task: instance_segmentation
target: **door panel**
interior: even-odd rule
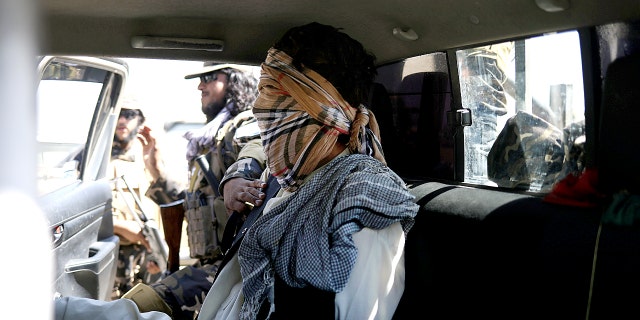
[[[38,178],[39,204],[46,216],[51,236],[54,265],[53,291],[56,296],[70,296],[109,300],[114,283],[119,245],[119,238],[113,234],[113,225],[111,209],[112,194],[110,182],[105,177],[106,169],[110,156],[111,145],[119,111],[116,104],[127,75],[126,64],[117,60],[82,57],[43,57],[39,64],[41,79],[38,89],[38,125],[37,129],[38,155]]]
[[[64,296],[86,297],[103,300],[110,296],[111,286],[115,278],[115,269],[116,257],[119,246],[119,238],[114,235],[98,240],[98,235],[105,216],[110,218],[111,192],[108,182],[104,181],[95,181],[87,183],[73,185],[50,194],[44,197],[41,205],[44,212],[46,212],[49,219],[53,242],[53,254],[56,258],[54,266],[54,291]]]

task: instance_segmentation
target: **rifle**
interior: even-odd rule
[[[147,218],[146,214],[144,213],[142,204],[136,193],[129,185],[123,175],[114,179],[115,188],[120,193],[132,216],[139,225],[144,235],[147,239],[150,245],[152,251],[157,260],[157,263],[163,273],[167,268],[168,258],[168,247],[160,235],[157,223],[155,220]],[[134,206],[129,201],[119,183],[119,180],[123,182],[140,210],[135,210]]]

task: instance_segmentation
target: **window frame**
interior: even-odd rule
[[[113,130],[117,121],[117,100],[125,84],[128,72],[126,63],[117,59],[110,59],[90,57],[70,56],[43,56],[38,59],[38,79],[42,79],[48,66],[55,63],[93,68],[105,71],[106,76],[103,80],[99,95],[96,98],[93,108],[92,116],[88,131],[84,140],[84,151],[80,161],[77,165],[77,174],[72,174],[59,178],[55,178],[50,185],[45,185],[39,176],[38,183],[38,194],[42,195],[50,193],[69,185],[83,181],[94,181],[104,177],[110,160],[110,152],[112,139],[103,139],[104,134]],[[69,121],[73,121],[73,117],[68,117]],[[37,150],[39,155],[41,150]]]
[[[449,80],[451,100],[448,107],[448,133],[453,141],[453,165],[451,177],[430,176],[406,174],[406,168],[400,167],[399,173],[409,184],[420,181],[436,181],[480,188],[498,189],[514,193],[522,193],[537,196],[543,196],[551,190],[534,191],[521,189],[515,189],[475,183],[465,182],[464,143],[464,129],[462,125],[453,121],[458,112],[463,110],[457,57],[455,51],[509,41],[518,41],[546,35],[541,33],[515,38],[506,38],[484,43],[472,44],[438,52],[426,53],[424,55],[441,53],[445,54]],[[593,165],[593,153],[597,127],[595,122],[599,91],[593,89],[600,85],[600,79],[594,76],[599,68],[594,60],[594,47],[597,51],[597,44],[592,43],[596,27],[586,27],[579,29],[558,30],[552,33],[561,33],[571,31],[577,32],[580,49],[582,76],[582,84],[584,92],[584,114],[586,142],[585,147],[585,166]],[[378,67],[379,71],[377,81],[385,83],[394,83],[402,80],[403,74],[412,72],[399,68],[402,72],[391,73],[383,69],[395,64],[406,65],[407,61],[417,57],[410,57],[404,60],[387,63]],[[396,150],[401,157],[421,157],[416,150],[402,150]],[[393,105],[395,117],[399,113],[397,104]],[[402,130],[401,125],[396,122],[396,130]],[[427,160],[423,158],[423,164],[427,165]],[[392,77],[395,79],[385,79],[385,77]],[[383,148],[386,148],[383,140]],[[499,132],[503,128],[498,128]]]
[[[596,27],[585,27],[585,28],[558,30],[551,33],[559,33],[573,31],[577,31],[580,49],[582,72],[582,83],[584,92],[585,116],[585,134],[586,138],[585,151],[585,162],[587,167],[594,164],[594,146],[597,128],[596,121],[596,104],[599,98],[599,90],[593,89],[600,85],[600,79],[594,76],[594,72],[600,68],[594,62],[594,50],[597,50],[597,45],[593,43],[593,34]],[[461,185],[481,188],[498,189],[511,192],[528,194],[538,196],[544,196],[548,191],[540,192],[499,187],[465,182],[465,161],[464,142],[463,127],[452,123],[454,127],[453,131],[459,133],[454,135],[454,177],[452,182]],[[457,57],[456,51],[509,41],[518,41],[545,35],[544,33],[515,38],[505,38],[494,41],[453,48],[446,50],[448,61],[453,99],[451,112],[454,113],[463,109]]]

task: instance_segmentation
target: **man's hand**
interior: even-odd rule
[[[260,180],[250,180],[242,178],[233,178],[226,182],[223,187],[223,196],[226,209],[229,216],[235,211],[240,213],[247,212],[255,206],[259,206],[263,204],[263,201],[266,195],[262,191],[267,186],[265,182]]]
[[[153,275],[162,272],[162,271],[156,262],[152,260],[148,260],[146,264],[146,268],[148,273]]]
[[[113,222],[115,234],[123,237],[129,241],[135,243],[144,245],[147,251],[150,252],[152,251],[150,245],[148,241],[144,235],[139,225],[136,221],[114,220]]]
[[[142,143],[142,149],[144,162],[147,169],[150,173],[154,181],[161,177],[163,173],[164,165],[159,149],[157,147],[156,138],[153,134],[151,129],[147,126],[142,126],[139,131],[137,136],[138,140]]]

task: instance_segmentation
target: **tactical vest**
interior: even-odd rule
[[[247,140],[239,139],[236,135],[236,131],[252,119],[254,119],[251,111],[245,111],[223,125],[217,132],[214,145],[202,151],[199,157],[189,162],[189,183],[185,197],[185,216],[188,222],[187,227],[187,234],[191,258],[216,260],[222,257],[221,241],[228,218],[224,201],[218,190],[219,184],[227,169],[236,162],[239,152]],[[256,138],[255,134],[248,138]],[[214,180],[211,184],[208,180]]]

